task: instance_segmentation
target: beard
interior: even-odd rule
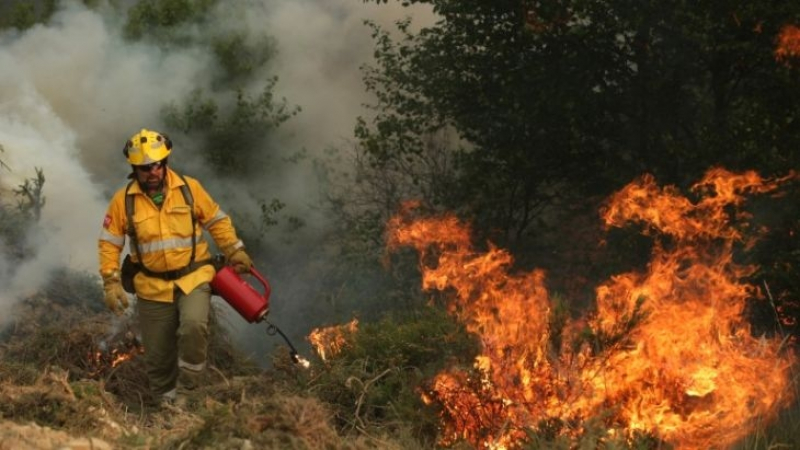
[[[160,191],[164,184],[165,173],[160,176],[150,173],[142,177],[141,175],[138,180],[141,186],[146,192],[151,193],[155,191]]]

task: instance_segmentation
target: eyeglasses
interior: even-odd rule
[[[135,166],[137,170],[148,173],[153,171],[153,170],[162,168],[164,164],[163,160],[157,162],[145,165],[139,165]]]

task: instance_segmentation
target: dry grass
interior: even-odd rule
[[[52,448],[59,448],[75,437],[91,437],[108,443],[114,448],[148,449],[225,448],[336,449],[403,448],[389,438],[353,434],[345,435],[335,428],[331,410],[324,402],[297,389],[286,389],[286,378],[278,380],[238,354],[229,343],[228,337],[214,320],[209,370],[202,386],[190,394],[185,408],[163,408],[156,405],[150,395],[134,324],[129,320],[119,320],[105,312],[48,303],[45,298],[31,298],[18,307],[14,322],[4,331],[0,352],[0,417],[15,422],[17,427],[6,426],[8,435],[0,435],[0,442],[13,437],[19,444],[22,434],[36,435],[31,448],[50,448],[43,442],[54,442]],[[292,370],[287,351],[276,355],[276,365]],[[112,363],[120,354],[130,352],[131,358],[116,365]],[[47,440],[41,436],[47,429],[53,433]]]

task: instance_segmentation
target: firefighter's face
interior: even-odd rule
[[[155,190],[161,187],[166,172],[164,160],[158,162],[146,165],[141,165],[135,166],[135,173],[140,184],[149,190]]]

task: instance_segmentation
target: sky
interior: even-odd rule
[[[7,249],[0,246],[0,321],[7,320],[13,305],[36,291],[51,271],[64,266],[97,274],[97,240],[107,203],[113,191],[124,185],[129,168],[121,152],[123,142],[142,127],[153,127],[164,104],[200,86],[209,86],[212,75],[207,69],[211,56],[199,48],[165,51],[151,45],[125,42],[121,36],[122,18],[109,13],[110,9],[88,10],[79,2],[66,2],[48,23],[21,32],[13,29],[0,32],[0,159],[8,168],[0,167],[0,197],[6,205],[16,202],[9,192],[42,169],[46,179],[44,187],[45,205],[39,227],[27,234],[34,256],[21,265],[10,263]],[[433,13],[421,7],[405,8],[395,1],[380,5],[353,0],[249,0],[227,3],[214,12],[214,27],[247,27],[255,37],[274,37],[278,52],[264,77],[278,75],[275,96],[302,108],[302,112],[282,127],[279,136],[287,156],[303,149],[313,157],[331,146],[345,145],[351,139],[356,116],[368,114],[362,105],[372,98],[365,92],[359,67],[371,61],[373,49],[370,30],[361,23],[368,18],[386,26],[410,14],[418,26],[434,23]],[[299,202],[315,188],[301,166],[296,173],[289,171],[269,185],[271,195],[289,202]],[[220,184],[184,151],[189,146],[177,141],[171,159],[198,172],[197,177],[223,198],[232,198],[237,186]],[[244,199],[245,207],[255,206],[255,199]]]

